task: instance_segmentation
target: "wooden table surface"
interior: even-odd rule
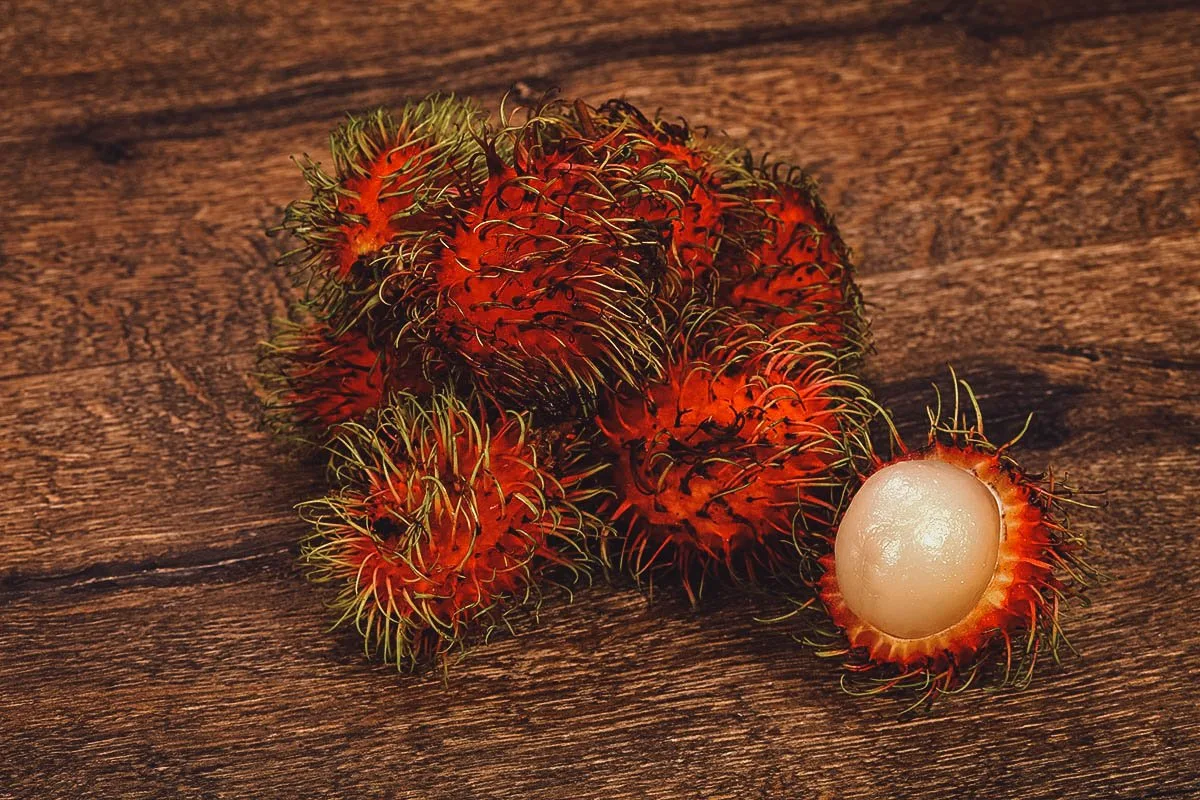
[[[905,797],[1128,798],[1200,796],[1200,578],[1195,499],[1200,495],[1200,11],[1186,3],[853,0],[827,3],[498,0],[417,3],[384,11],[377,4],[309,1],[57,2],[0,2],[0,599],[0,797],[813,798]],[[1027,410],[1038,413],[1022,452],[1031,465],[1065,467],[1077,483],[1107,490],[1107,508],[1077,517],[1110,579],[1066,628],[1082,655],[1044,673],[1026,692],[970,693],[903,721],[898,702],[841,695],[833,668],[756,621],[750,600],[718,595],[696,612],[667,591],[650,603],[629,587],[598,586],[547,604],[538,629],[495,641],[440,681],[365,663],[350,638],[329,634],[321,597],[297,573],[295,503],[320,491],[319,471],[288,459],[259,428],[249,377],[256,345],[289,293],[262,231],[304,187],[290,154],[319,153],[342,112],[449,89],[492,105],[516,82],[598,102],[615,95],[716,127],[814,172],[857,254],[878,340],[868,376],[912,431],[949,361],[978,388],[994,434],[1014,433]]]

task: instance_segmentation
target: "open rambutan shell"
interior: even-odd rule
[[[1069,528],[1066,510],[1073,493],[1051,476],[1026,473],[1007,453],[1016,439],[997,447],[986,438],[975,398],[966,382],[956,382],[954,411],[949,420],[943,420],[940,407],[930,412],[932,426],[928,445],[910,453],[900,443],[901,455],[887,462],[876,459],[864,479],[904,462],[921,461],[947,465],[973,476],[992,494],[1000,509],[994,569],[973,606],[956,621],[928,635],[901,637],[885,632],[884,624],[853,608],[839,579],[836,537],[830,537],[826,554],[820,557],[819,597],[837,630],[823,630],[810,638],[821,654],[842,659],[847,672],[842,683],[852,692],[875,693],[899,688],[917,693],[917,704],[971,685],[984,675],[993,676],[997,684],[1027,685],[1038,662],[1047,656],[1058,660],[1058,647],[1066,642],[1059,625],[1059,612],[1069,598],[1080,597],[1095,573],[1082,559],[1087,542]],[[959,413],[960,383],[976,413],[973,426]],[[935,535],[936,526],[920,536]],[[886,594],[888,586],[876,586]],[[910,616],[920,609],[903,612]]]

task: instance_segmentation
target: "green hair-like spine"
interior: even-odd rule
[[[738,317],[733,311],[691,304],[679,319],[664,380],[622,388],[601,406],[599,421],[619,462],[613,476],[632,484],[617,486],[617,517],[628,516],[628,533],[620,559],[637,577],[664,567],[659,554],[673,549],[675,565],[694,603],[701,591],[692,587],[691,572],[700,573],[700,587],[719,565],[723,576],[755,582],[759,572],[777,574],[789,560],[791,537],[813,531],[824,533],[832,521],[839,489],[860,459],[864,430],[872,417],[868,391],[857,379],[841,370],[838,357],[819,341],[812,341],[804,324],[769,332]],[[673,518],[650,520],[676,504],[707,496],[694,518],[676,513]],[[699,532],[725,517],[730,530]]]
[[[470,368],[481,388],[504,402],[531,406],[553,414],[577,416],[580,408],[590,409],[598,392],[617,381],[638,381],[661,370],[664,322],[656,298],[667,265],[660,227],[624,213],[649,193],[627,146],[589,137],[560,105],[533,110],[522,124],[508,125],[483,141],[489,176],[480,184],[461,187],[463,196],[474,190],[472,201],[457,208],[458,222],[437,247],[427,249],[424,268],[410,284],[412,293],[396,302],[409,310],[409,328]]]
[[[280,260],[311,306],[346,320],[363,313],[345,311],[347,305],[369,306],[376,302],[384,272],[392,274],[411,257],[404,254],[422,248],[436,233],[459,200],[459,187],[481,176],[479,137],[486,128],[485,114],[472,103],[452,96],[435,95],[406,103],[396,114],[379,108],[360,115],[352,115],[329,135],[332,173],[307,156],[298,161],[312,197],[292,202],[285,210],[280,229],[296,239],[300,246],[285,253]],[[360,242],[354,235],[365,227],[370,231]]]
[[[543,585],[565,575],[571,583],[589,575],[588,541],[598,536],[604,524],[585,508],[603,492],[592,484],[601,467],[590,462],[588,441],[565,429],[534,431],[526,413],[490,411],[484,403],[439,392],[423,402],[410,395],[397,395],[369,426],[352,422],[342,427],[331,446],[333,483],[341,488],[326,497],[302,504],[300,513],[313,527],[302,543],[302,560],[313,583],[331,585],[337,593],[332,602],[339,624],[351,623],[363,637],[366,652],[410,670],[435,659],[444,664],[468,643],[509,627],[515,613],[537,611]]]

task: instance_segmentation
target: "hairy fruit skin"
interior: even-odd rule
[[[402,236],[405,230],[395,218],[412,211],[414,198],[412,192],[406,190],[428,166],[428,156],[421,147],[397,145],[382,152],[367,164],[364,175],[349,175],[341,181],[345,192],[337,197],[337,216],[345,221],[338,226],[338,235],[333,245],[328,269],[332,278],[339,282],[348,282],[356,271],[362,271],[361,262],[366,261]],[[432,221],[420,214],[411,213],[404,223],[409,226],[425,227]]]
[[[746,166],[750,159],[745,150],[717,137],[709,137],[689,128],[686,123],[673,123],[660,119],[649,119],[629,103],[612,100],[593,110],[577,104],[574,113],[633,153],[632,160],[646,189],[629,210],[629,216],[662,225],[669,265],[668,280],[661,288],[660,296],[680,310],[695,294],[707,295],[716,281],[715,259],[723,249],[739,249],[741,242],[726,242],[736,232],[758,223],[762,216],[751,198],[761,182]]]
[[[482,114],[473,105],[452,97],[435,96],[405,105],[396,116],[382,108],[361,116],[352,116],[330,135],[333,174],[307,158],[301,164],[312,198],[292,202],[285,211],[282,229],[300,241],[301,246],[284,255],[283,262],[297,283],[304,286],[309,304],[341,310],[348,304],[369,305],[378,293],[383,274],[409,270],[409,253],[440,232],[445,218],[458,201],[458,185],[478,174],[480,150],[475,138],[484,126]]]
[[[398,390],[427,396],[435,386],[458,381],[433,349],[401,331],[392,311],[386,277],[411,272],[412,254],[438,232],[457,199],[455,180],[468,181],[480,152],[472,136],[483,123],[481,113],[470,104],[451,97],[434,96],[407,104],[396,114],[380,109],[350,118],[330,134],[332,174],[307,158],[300,164],[313,196],[289,204],[281,228],[301,244],[280,259],[302,291],[289,313],[294,320],[281,323],[261,349],[261,381],[268,422],[287,435],[318,444],[327,442],[341,423],[362,419]]]
[[[413,294],[416,323],[436,345],[469,367],[480,387],[502,401],[548,409],[588,407],[599,389],[618,380],[637,381],[660,370],[663,322],[653,298],[664,261],[661,237],[652,226],[614,216],[640,188],[623,153],[609,142],[585,140],[561,118],[544,115],[505,133],[511,144],[487,143],[489,175],[431,260]],[[499,155],[502,150],[513,151],[508,161]]]
[[[810,336],[829,343],[841,352],[861,355],[867,347],[868,333],[850,254],[830,214],[818,197],[815,183],[800,170],[793,169],[784,174],[782,167],[766,171],[774,175],[754,189],[754,201],[764,216],[752,222],[757,227],[746,238],[750,244],[740,250],[730,250],[720,264],[722,276],[720,299],[748,319],[770,329],[801,325],[811,326]]]
[[[482,404],[468,404],[451,394],[437,393],[424,402],[403,394],[380,412],[373,426],[345,425],[332,446],[334,475],[340,491],[301,506],[314,531],[302,542],[302,557],[312,581],[331,584],[339,591],[332,605],[363,634],[366,651],[410,669],[434,659],[445,660],[471,640],[506,624],[512,612],[536,604],[549,569],[560,566],[577,573],[586,568],[585,540],[596,535],[601,523],[581,507],[598,493],[588,485],[597,468],[586,463],[587,443],[572,433],[540,434],[530,429],[526,416],[515,413],[488,414]]]
[[[860,390],[852,380],[838,373],[832,360],[809,344],[786,340],[762,340],[753,326],[729,327],[727,316],[707,319],[720,322],[707,331],[691,331],[678,341],[664,379],[638,390],[612,396],[598,420],[615,457],[613,479],[619,505],[615,517],[627,519],[624,558],[638,575],[661,564],[668,555],[683,574],[687,591],[695,598],[691,581],[716,572],[753,579],[759,570],[773,571],[788,554],[793,531],[828,526],[832,515],[831,491],[851,459],[845,447],[862,414],[854,398]]]
[[[605,509],[623,525],[622,559],[639,576],[675,566],[694,602],[707,577],[754,579],[795,559],[794,538],[817,535],[833,522],[838,494],[861,445],[866,391],[845,370],[864,349],[865,328],[847,251],[806,178],[758,167],[745,149],[702,129],[646,116],[627,103],[542,102],[514,126],[503,109],[494,127],[474,106],[451,97],[432,98],[351,118],[332,133],[330,171],[306,158],[301,165],[313,196],[288,205],[281,228],[300,244],[280,260],[302,292],[293,314],[305,322],[280,331],[264,349],[270,366],[268,412],[283,427],[327,447],[333,492],[302,507],[313,527],[302,548],[311,579],[337,588],[333,606],[362,633],[366,649],[406,668],[447,658],[469,641],[509,624],[509,614],[535,603],[553,568],[586,572],[588,541],[595,538],[604,560],[618,538],[589,508]],[[592,482],[603,469],[612,485],[602,492]]]
[[[853,692],[876,693],[897,689],[915,693],[918,705],[990,677],[1000,685],[1027,686],[1039,661],[1048,656],[1057,661],[1059,645],[1066,643],[1059,624],[1060,608],[1071,598],[1081,599],[1095,572],[1083,559],[1087,541],[1070,529],[1066,509],[1073,492],[1050,476],[1026,473],[1007,453],[1016,439],[997,447],[986,438],[971,387],[961,384],[977,413],[974,426],[959,415],[959,387],[956,382],[954,414],[944,422],[940,408],[930,411],[931,429],[928,445],[908,453],[900,442],[902,454],[888,463],[876,458],[868,474],[900,460],[936,460],[967,471],[992,490],[1001,505],[1002,535],[994,574],[974,608],[959,621],[931,635],[907,640],[889,635],[854,614],[842,597],[832,547],[818,560],[822,574],[817,583],[819,596],[837,630],[821,630],[811,639],[823,655],[841,659],[846,672],[842,684]]]
[[[391,392],[404,391],[423,396],[433,391],[433,385],[426,376],[421,352],[415,344],[403,354],[386,343],[377,342],[361,325],[340,331],[323,320],[282,323],[271,340],[263,344],[263,381],[268,392],[264,400],[268,419],[279,429],[326,442],[340,424],[361,419],[384,403]]]

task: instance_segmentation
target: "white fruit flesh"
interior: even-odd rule
[[[871,476],[854,496],[839,527],[835,543],[836,578],[845,603],[856,616],[891,636],[906,639],[924,638],[944,630],[966,617],[975,607],[995,572],[1003,527],[998,499],[991,489],[970,472],[938,460],[910,460],[888,465]]]

